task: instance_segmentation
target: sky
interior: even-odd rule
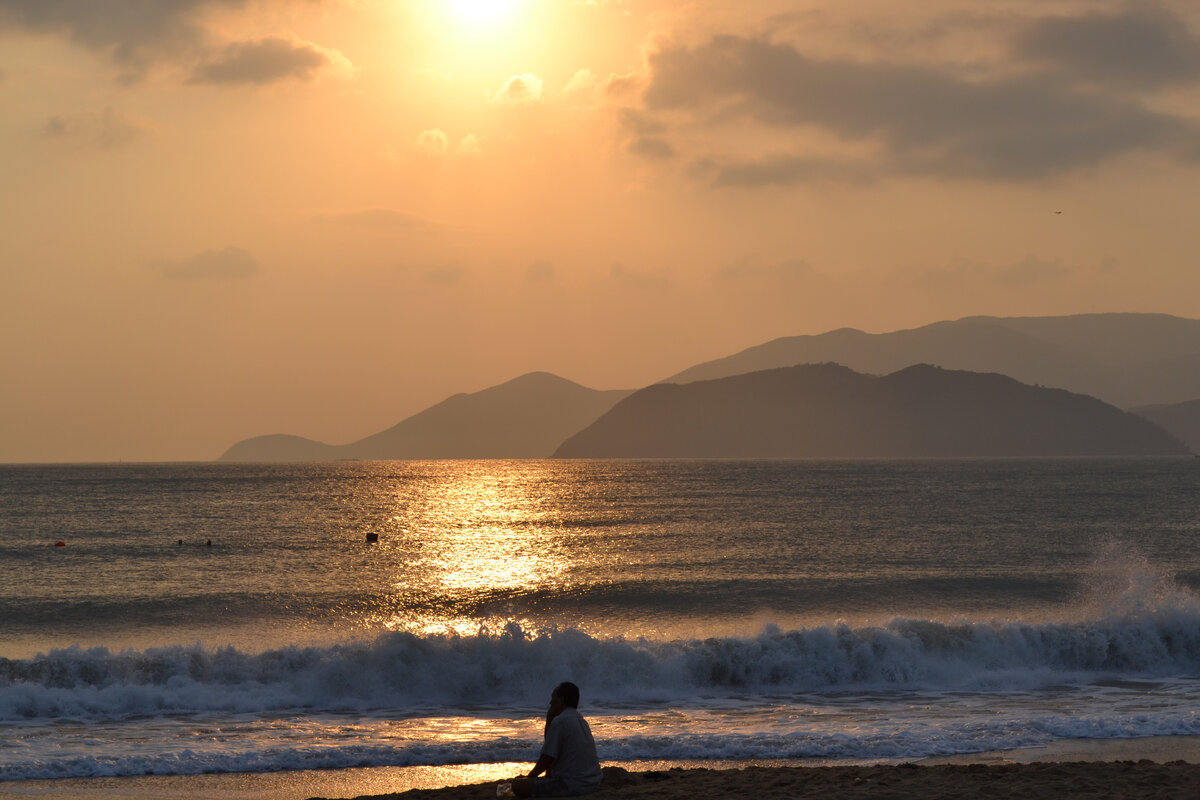
[[[598,389],[630,389],[777,337],[849,327],[880,333],[978,314],[1009,316],[1140,310],[1200,318],[1200,4],[1064,0],[858,0],[843,2],[592,0],[0,0],[0,461],[209,460],[247,436],[286,432],[340,445],[379,431],[457,392],[473,392],[540,369]]]

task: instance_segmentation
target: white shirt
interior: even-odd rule
[[[567,707],[551,721],[548,727],[541,753],[556,759],[548,774],[563,781],[572,788],[581,791],[593,789],[599,785],[602,775],[594,740],[588,724],[575,708]]]

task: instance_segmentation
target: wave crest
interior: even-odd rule
[[[177,646],[115,653],[103,648],[66,648],[28,659],[0,659],[0,719],[118,718],[130,715],[217,711],[226,712],[384,710],[412,714],[433,706],[526,705],[544,700],[546,676],[569,678],[586,687],[590,702],[625,703],[725,694],[826,692],[853,689],[1007,689],[1086,679],[1097,674],[1118,677],[1193,675],[1200,669],[1200,614],[1192,607],[1159,607],[1149,612],[1086,622],[1050,623],[960,621],[949,623],[925,619],[896,619],[884,625],[857,628],[839,623],[785,632],[771,625],[757,636],[665,641],[596,638],[573,629],[529,631],[512,622],[500,630],[472,635],[389,633],[370,641],[315,647],[291,646],[253,654],[229,647]]]

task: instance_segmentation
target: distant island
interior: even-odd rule
[[[883,377],[864,375],[834,363],[781,368],[683,385],[659,384],[634,392],[585,429],[566,440],[554,456],[572,458],[838,458],[1180,455],[1189,452],[1182,443],[1146,420],[1085,395],[1024,384],[1003,375],[947,370],[928,365],[915,365]]]
[[[282,435],[259,436],[236,443],[220,457],[221,461],[263,462],[280,461],[317,461],[343,459],[385,460],[499,458],[542,458],[550,456],[565,438],[581,429],[630,393],[626,390],[596,391],[549,373],[534,372],[476,393],[455,395],[381,432],[346,445],[331,445],[296,436]]]
[[[594,390],[546,372],[535,372],[472,394],[457,394],[381,432],[348,444],[328,444],[288,433],[254,437],[234,444],[219,459],[225,461],[317,461],[343,459],[537,458],[605,453],[774,455],[782,447],[789,453],[943,455],[1152,453],[1177,452],[1181,442],[1200,453],[1200,321],[1159,314],[1115,313],[1048,317],[971,317],[878,335],[846,328],[818,335],[780,338],[688,369],[633,395],[629,390]],[[693,428],[695,443],[659,447],[690,417],[701,416],[701,394],[716,389],[682,387],[799,365],[824,365],[807,371],[808,395],[794,394],[760,376],[762,397],[729,386],[705,400],[713,429]],[[896,377],[917,364],[936,365],[945,373],[936,378],[919,370],[903,379]],[[907,379],[909,401],[885,401],[886,390],[896,392]],[[740,415],[763,418],[764,430],[745,420],[729,423]],[[839,382],[858,387],[837,400]],[[939,380],[945,384],[945,396],[927,394]],[[682,405],[659,413],[651,407],[677,401]],[[1065,390],[1052,401],[1043,387]],[[987,375],[972,380],[954,371]],[[888,376],[877,386],[871,376]],[[645,418],[634,421],[631,407]]]

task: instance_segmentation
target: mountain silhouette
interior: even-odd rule
[[[1200,399],[1175,404],[1147,406],[1130,409],[1131,412],[1152,422],[1178,439],[1186,445],[1195,453],[1200,453]]]
[[[1091,395],[1122,408],[1180,402],[1200,398],[1200,321],[1159,314],[1110,313],[1052,317],[969,317],[891,333],[871,334],[848,328],[817,335],[785,337],[752,347],[730,356],[696,365],[663,381],[671,383],[690,383],[796,364],[834,362],[866,374],[884,375],[923,362],[947,368],[1007,375],[1025,383],[1045,385]]]
[[[549,456],[566,437],[584,427],[630,392],[621,390],[597,391],[548,373],[534,372],[476,393],[455,395],[379,433],[346,445],[334,446],[299,437],[279,435],[257,437],[237,443],[221,456],[221,461],[295,461],[349,459],[536,458]]]
[[[239,462],[274,461],[292,462],[299,461],[319,461],[337,459],[336,447],[317,441],[298,436],[283,434],[274,434],[255,437],[238,442],[226,451],[218,460]]]
[[[781,458],[1163,455],[1187,453],[1184,445],[1153,424],[1094,398],[1057,389],[1029,386],[1001,374],[948,370],[921,363],[882,377],[865,375],[834,363],[772,369],[683,385],[659,384],[634,392],[585,429],[566,440],[556,452],[556,457]]]

